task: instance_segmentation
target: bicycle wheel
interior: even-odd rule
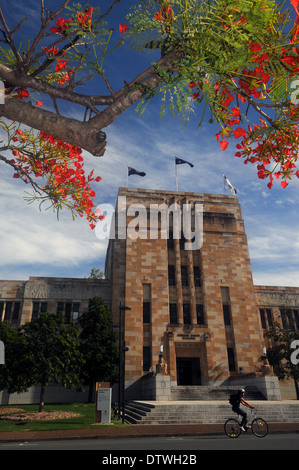
[[[224,425],[224,429],[227,436],[231,438],[238,438],[241,433],[240,425],[238,421],[238,420],[231,418],[226,421]]]
[[[264,419],[260,418],[255,418],[252,422],[251,427],[253,434],[258,437],[265,437],[268,433],[268,425],[266,421]]]

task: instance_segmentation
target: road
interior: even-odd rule
[[[212,436],[156,437],[116,438],[75,439],[69,440],[38,441],[18,442],[0,442],[0,451],[9,450],[7,451],[26,450],[67,450],[71,451],[80,450],[98,450],[101,457],[118,458],[123,455],[129,455],[134,456],[134,450],[141,459],[147,459],[147,455],[154,455],[162,451],[161,454],[170,456],[175,454],[182,457],[187,450],[186,455],[190,456],[193,452],[197,459],[200,453],[204,450],[299,450],[299,435],[295,433],[289,434],[270,434],[264,438],[258,438],[250,434],[243,434],[237,439],[231,439],[225,436],[219,435]],[[143,460],[143,464],[151,464],[155,463]],[[137,456],[135,463],[139,462]]]

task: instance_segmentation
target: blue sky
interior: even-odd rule
[[[201,113],[192,113],[189,123],[182,123],[180,118],[173,118],[167,113],[164,119],[160,120],[160,104],[157,99],[145,112],[142,117],[138,116],[133,108],[125,112],[116,122],[106,129],[108,144],[104,157],[96,158],[85,152],[85,164],[87,170],[95,169],[95,173],[103,178],[96,188],[96,204],[108,203],[115,205],[118,188],[126,185],[127,165],[146,172],[146,177],[129,176],[129,186],[165,190],[176,190],[175,177],[174,154],[191,162],[195,166],[181,165],[178,169],[180,191],[191,191],[201,193],[224,194],[223,172],[237,189],[247,234],[254,281],[257,284],[299,286],[299,181],[294,179],[285,190],[277,183],[270,192],[263,180],[257,179],[255,165],[244,165],[243,161],[234,157],[235,149],[232,142],[224,153],[213,135],[219,130],[206,122],[198,129]],[[0,235],[0,279],[26,279],[30,276],[87,277],[92,267],[104,268],[106,241],[96,239],[95,232],[90,230],[88,223],[81,219],[73,221],[70,212],[61,213],[59,221],[51,210],[40,212],[37,204],[28,205],[23,199],[27,189],[24,184],[12,178],[12,171],[3,164],[1,168],[0,201],[1,230]],[[130,80],[136,71],[140,71],[146,61],[150,62],[150,56],[146,57],[138,69],[137,55],[127,56],[124,48],[118,62],[106,63],[107,72],[116,73],[122,71],[121,79]],[[117,9],[114,15],[115,27],[124,21],[124,7]],[[28,15],[38,2],[31,0],[26,2]],[[11,1],[6,0],[2,2],[4,12],[11,8]],[[16,11],[21,2],[14,0]],[[78,112],[69,108],[68,112],[72,115]],[[127,75],[122,75],[127,69]]]

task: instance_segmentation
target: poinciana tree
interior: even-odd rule
[[[122,0],[106,1],[101,9],[86,2],[83,8],[78,4],[71,7],[69,0],[65,1],[52,13],[44,0],[40,0],[40,22],[26,49],[16,42],[27,18],[16,24],[8,24],[5,13],[0,10],[2,26],[0,75],[5,87],[4,103],[0,105],[2,125],[8,136],[8,141],[1,149],[13,152],[12,156],[0,156],[3,161],[15,169],[14,175],[31,184],[42,200],[49,199],[57,210],[67,205],[75,214],[86,215],[92,226],[99,215],[93,212],[94,191],[90,187],[90,182],[99,181],[100,177],[84,174],[81,148],[94,155],[103,156],[106,145],[105,129],[127,109],[138,102],[141,110],[157,95],[161,93],[162,105],[168,102],[173,113],[187,114],[195,105],[210,115],[210,121],[219,126],[216,136],[223,151],[228,147],[230,139],[236,139],[236,156],[244,159],[245,163],[257,163],[258,177],[266,180],[270,189],[273,184],[274,174],[284,188],[294,175],[299,176],[296,166],[298,151],[298,94],[296,77],[299,69],[299,49],[297,42],[299,31],[299,0],[291,0],[290,8],[271,0],[140,0],[126,18],[119,17],[119,31],[112,30],[106,22]],[[106,61],[114,58],[112,51],[123,46],[127,40],[142,53],[149,49],[156,52],[156,60],[129,82],[124,75],[122,88],[115,90],[104,68]],[[82,120],[67,116],[60,103],[74,103],[82,108]],[[97,95],[78,93],[89,79],[98,91]],[[51,98],[52,106],[43,104],[42,97]],[[25,124],[30,130],[21,129],[17,123]],[[43,179],[41,185],[36,181],[39,176]]]

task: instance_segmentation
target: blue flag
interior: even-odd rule
[[[176,165],[181,164],[185,164],[185,163],[189,165],[189,166],[193,168],[194,166],[193,164],[187,161],[177,157],[175,157],[175,163]]]
[[[144,172],[142,172],[138,171],[131,167],[128,167],[128,176],[135,174],[143,177],[147,174]]]

